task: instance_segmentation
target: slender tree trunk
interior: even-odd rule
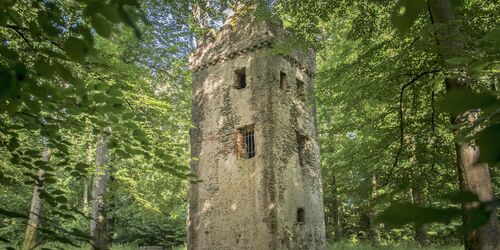
[[[336,180],[335,176],[332,176],[332,182],[331,182],[333,193],[334,191],[334,197],[332,201],[332,224],[334,228],[334,240],[338,241],[342,239],[343,237],[343,230],[341,222],[341,218],[340,203],[338,189]]]
[[[479,148],[468,143],[456,144],[457,162],[457,170],[459,177],[460,188],[477,194],[481,201],[489,201],[494,199],[491,178],[488,164],[476,162],[479,156]],[[454,18],[450,0],[428,0],[429,8],[433,23],[436,28],[436,34],[439,45],[438,49],[443,60],[459,56],[463,53],[463,44],[458,40],[459,32],[454,22]],[[465,239],[465,249],[500,249],[500,242],[498,222],[496,216],[496,208],[492,208],[493,210],[490,220],[487,224],[478,229],[468,233]],[[450,71],[452,75],[445,79],[447,89],[462,89],[467,88],[468,77],[463,68],[459,66],[453,66]],[[452,118],[452,123],[461,123],[465,122],[474,123],[477,118],[475,112],[468,112]],[[464,223],[471,219],[464,216]]]
[[[88,198],[89,194],[88,193],[89,187],[89,182],[88,178],[85,177],[83,180],[84,187],[83,192],[83,197],[82,201],[83,201],[84,210],[87,211],[88,205]],[[88,147],[87,156],[87,163],[91,165],[92,161],[92,147],[90,143],[89,143]]]
[[[373,174],[371,181],[371,193],[370,198],[368,215],[369,225],[369,237],[373,245],[377,244],[379,237],[377,225],[374,223],[375,215],[375,205],[377,187],[377,176]]]
[[[83,185],[84,183],[83,192],[83,206],[84,210],[86,210],[88,206],[88,188],[89,190],[88,183],[88,179],[86,178],[84,178],[83,183],[84,181]]]
[[[92,238],[91,243],[91,249],[107,250],[109,241],[107,219],[107,206],[105,196],[109,174],[108,163],[109,165],[108,152],[108,141],[110,130],[108,129],[103,134],[96,151],[95,172],[92,190],[92,204],[90,233]]]
[[[40,217],[42,210],[43,206],[43,202],[40,197],[40,192],[44,187],[44,178],[46,171],[41,168],[39,168],[37,172],[37,177],[36,184],[33,191],[31,204],[28,223],[26,232],[25,237],[22,248],[23,250],[34,249],[37,245],[37,232],[39,225],[40,221]],[[50,159],[50,151],[47,147],[42,153],[42,161],[48,163]]]
[[[377,177],[378,176],[374,175],[372,176],[371,185],[372,189],[370,197],[370,209],[369,213],[370,223],[370,237],[373,244],[377,243],[379,239],[378,228],[376,224],[374,223],[375,219],[375,201],[377,198],[377,190],[378,186],[377,181]]]

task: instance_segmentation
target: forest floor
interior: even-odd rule
[[[414,250],[412,249],[429,250],[459,250],[463,249],[463,246],[457,245],[447,245],[449,246],[443,245],[439,246],[437,245],[433,245],[425,247],[421,247],[415,244],[411,245],[399,245],[393,246],[389,245],[383,246],[374,246],[368,243],[363,243],[353,244],[350,242],[346,241],[344,242],[340,242],[330,243],[327,248],[327,250],[355,249],[358,250]]]
[[[340,250],[344,249],[361,250],[411,250],[415,249],[426,250],[460,250],[464,247],[459,245],[449,246],[437,246],[419,247],[416,245],[394,246],[373,246],[370,244],[358,243],[360,244],[353,244],[349,242],[338,242],[336,243],[332,243],[328,245],[327,250]],[[83,245],[80,247],[73,247],[71,246],[53,243],[44,244],[43,248],[57,248],[68,250],[79,250],[88,249],[88,245]],[[114,245],[110,250],[136,250],[139,248],[137,246],[129,245]],[[174,248],[165,248],[165,250],[187,250],[186,246],[179,246]]]

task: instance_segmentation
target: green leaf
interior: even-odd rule
[[[105,95],[106,94],[100,93],[96,93],[93,97],[94,101],[98,103],[104,103],[110,98]]]
[[[91,23],[97,33],[103,37],[107,38],[110,36],[111,32],[111,23],[100,15],[93,15],[91,19]]]
[[[496,103],[497,99],[493,96],[488,94],[478,93],[473,92],[467,89],[455,89],[449,91],[438,104],[438,106],[442,111],[447,112],[454,114],[458,114],[472,109],[484,109],[489,106]]]
[[[38,167],[42,167],[48,164],[47,163],[47,162],[39,160],[37,161],[36,162],[35,160],[34,165]]]
[[[13,61],[17,61],[19,57],[18,53],[14,50],[8,48],[2,45],[0,45],[0,53],[1,55],[9,60]]]
[[[19,82],[24,81],[27,77],[27,69],[25,65],[21,63],[16,63],[18,64],[14,65],[15,76],[17,81]]]
[[[495,164],[500,162],[500,124],[497,123],[489,126],[479,132],[477,135],[476,143],[479,145],[480,152],[479,161],[482,162],[487,162],[491,164]]]
[[[46,11],[40,10],[38,13],[37,17],[37,21],[44,33],[52,37],[56,37],[60,34],[60,30],[53,26],[49,17],[50,15],[51,14]]]
[[[468,210],[466,211],[465,216],[468,218],[463,226],[466,232],[470,232],[486,224],[489,220],[491,216],[491,212],[483,208],[485,207],[479,207],[474,209]]]
[[[7,12],[5,10],[1,10],[0,8],[0,26],[5,26],[7,23],[8,18],[7,17]]]
[[[54,65],[60,77],[64,80],[68,81],[73,79],[73,76],[70,70],[61,64],[57,63],[54,64]]]
[[[0,8],[5,8],[12,7],[16,2],[16,0],[0,0]]]
[[[45,178],[44,181],[46,183],[53,184],[57,183],[57,180],[54,178]]]
[[[119,15],[123,23],[124,23],[133,29],[136,37],[139,39],[141,39],[142,34],[141,33],[135,22],[133,15],[130,15],[133,13],[130,13],[125,9],[122,7],[121,6],[118,10]]]
[[[26,215],[15,212],[5,210],[1,208],[0,209],[0,214],[10,218],[26,218],[27,220],[28,216],[26,216]]]
[[[139,2],[136,0],[113,0],[113,2],[118,4],[119,5],[127,5],[131,6],[140,7]]]
[[[23,25],[22,19],[18,13],[14,10],[10,8],[7,8],[7,12],[10,18],[16,25],[21,26]]]
[[[459,65],[466,64],[470,63],[473,59],[469,57],[455,57],[447,59],[444,61],[449,64],[455,65]]]
[[[89,165],[85,163],[80,162],[76,164],[75,167],[76,169],[81,170],[85,170],[89,168],[90,167]]]
[[[411,204],[405,203],[395,203],[385,210],[377,217],[375,221],[382,222],[394,225],[401,226],[406,224],[415,223],[421,225],[435,222],[449,224],[454,218],[459,218],[462,214],[461,209],[457,208],[440,208],[422,207]]]
[[[500,47],[500,29],[497,29],[488,33],[483,37],[479,40],[485,42],[489,42],[493,44],[496,48]]]
[[[127,112],[127,113],[122,114],[122,119],[126,121],[134,118],[135,114],[131,112]]]
[[[56,67],[55,67],[49,63],[43,60],[40,59],[35,62],[34,67],[35,71],[36,71],[43,76],[48,77],[52,77],[55,71],[56,71]]]
[[[52,192],[50,193],[53,195],[63,195],[66,193],[63,191],[58,189],[56,190],[55,190]]]
[[[475,202],[479,201],[479,198],[477,194],[467,191],[458,191],[453,193],[447,194],[445,196],[446,199],[454,203],[464,203]]]
[[[62,196],[56,196],[55,199],[56,202],[61,203],[67,203],[68,201],[66,197]]]
[[[114,4],[108,4],[101,6],[98,11],[111,22],[115,23],[119,23],[120,21],[120,16],[118,12],[118,5]]]
[[[469,72],[477,73],[481,71],[490,64],[490,60],[480,60],[470,65],[469,69],[471,71]]]
[[[64,44],[64,48],[69,58],[70,58],[75,61],[79,62],[83,62],[85,58],[89,53],[90,49],[88,45],[84,40],[75,37],[71,37],[65,41]]]
[[[27,106],[33,113],[37,114],[41,112],[41,108],[40,104],[37,100],[27,99],[23,101]]]
[[[7,149],[11,152],[13,152],[20,146],[18,141],[17,138],[13,137],[9,140],[9,143],[7,145]]]
[[[15,89],[15,85],[13,81],[13,77],[11,73],[9,71],[5,70],[4,71],[0,65],[0,98],[2,97],[6,97],[10,96],[14,93]]]
[[[396,27],[399,32],[404,34],[409,30],[414,22],[417,18],[420,13],[425,9],[426,5],[426,0],[399,0],[391,16],[391,20],[392,24]]]

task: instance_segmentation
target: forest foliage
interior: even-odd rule
[[[186,201],[188,183],[197,179],[189,171],[190,88],[189,55],[206,31],[219,28],[227,16],[227,9],[236,7],[236,1],[114,0],[104,1],[82,0],[62,1],[0,0],[0,187],[0,244],[11,247],[21,246],[27,226],[33,189],[38,190],[44,205],[38,230],[38,244],[56,241],[76,246],[90,239],[89,229],[92,180],[100,176],[96,171],[96,149],[104,134],[109,136],[109,180],[104,197],[107,205],[111,243],[120,244],[175,246],[185,243]],[[317,54],[318,72],[315,91],[322,162],[327,237],[332,240],[366,241],[381,244],[416,241],[422,244],[458,243],[464,233],[481,227],[490,216],[491,207],[498,206],[494,200],[482,201],[476,194],[461,189],[457,175],[455,143],[472,143],[481,147],[480,162],[489,162],[495,198],[500,194],[500,103],[499,99],[500,5],[497,1],[469,0],[452,1],[463,52],[443,60],[436,38],[437,29],[430,18],[427,0],[380,1],[376,0],[350,1],[259,1],[258,16],[280,18],[285,26],[297,34],[294,41],[286,41],[274,53],[286,53],[289,48],[313,46]],[[457,69],[468,77],[467,88],[448,91],[445,80],[457,77]],[[477,119],[473,124],[449,122],[451,117],[471,110],[476,110]],[[465,212],[471,219],[462,224],[462,204],[477,204]],[[52,158],[47,162],[42,160],[41,153],[49,148]],[[42,179],[37,174],[41,169],[45,172]]]

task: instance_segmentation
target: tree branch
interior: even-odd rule
[[[439,72],[441,70],[432,70],[430,71],[422,72],[401,87],[399,98],[399,122],[400,122],[399,126],[400,134],[399,147],[395,157],[394,162],[392,166],[389,171],[389,174],[388,174],[383,186],[384,186],[388,185],[389,181],[392,176],[394,170],[398,164],[400,156],[403,150],[404,142],[404,116],[403,101],[404,93],[405,89],[417,81],[417,80],[426,75]]]

